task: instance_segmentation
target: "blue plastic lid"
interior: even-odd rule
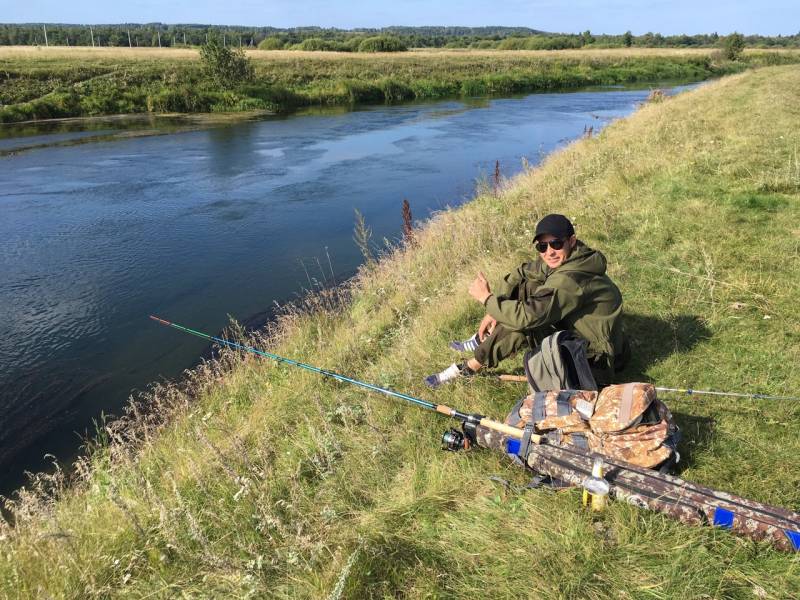
[[[717,526],[729,529],[733,527],[734,517],[735,516],[733,512],[720,507],[715,508],[713,524]]]
[[[507,453],[514,455],[519,455],[521,445],[519,440],[515,439],[509,439],[507,442]]]

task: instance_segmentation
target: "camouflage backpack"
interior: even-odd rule
[[[629,383],[607,386],[601,392],[573,390],[540,392],[533,392],[518,402],[506,419],[506,423],[523,429],[531,422],[535,433],[544,434],[553,443],[570,444],[647,468],[674,464],[679,457],[675,449],[679,436],[679,431],[668,408],[656,397],[655,388],[649,383]],[[484,430],[480,432],[481,445],[503,448],[506,441],[497,434]]]

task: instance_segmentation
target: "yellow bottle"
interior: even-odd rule
[[[608,483],[603,477],[604,464],[601,457],[595,457],[592,470],[592,475],[584,480],[583,485],[583,505],[588,507],[591,497],[591,510],[598,512],[604,510],[610,487]]]

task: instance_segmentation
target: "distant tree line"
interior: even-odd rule
[[[45,45],[45,31],[49,45],[91,46],[94,40],[94,45],[111,46],[175,47],[188,46],[199,46],[208,42],[209,36],[216,35],[228,46],[254,47],[266,39],[279,40],[281,48],[294,46],[310,39],[324,40],[328,44],[341,44],[350,41],[349,47],[358,46],[353,42],[382,35],[400,39],[407,47],[443,47],[452,39],[465,38],[469,41],[484,39],[500,40],[510,36],[525,36],[543,33],[528,28],[506,27],[482,27],[478,28],[458,27],[391,27],[379,29],[364,28],[349,30],[332,28],[308,27],[285,29],[269,27],[261,27],[166,24],[156,23],[140,24],[88,25],[31,23],[27,24],[0,24],[0,45]]]
[[[667,36],[650,32],[638,36],[628,32],[618,35],[594,34],[589,31],[575,34],[555,34],[522,27],[397,27],[346,30],[331,28],[309,27],[285,29],[269,27],[223,26],[149,23],[145,24],[87,25],[61,24],[32,24],[0,24],[0,45],[110,46],[125,47],[195,47],[208,43],[209,37],[215,35],[222,40],[223,47],[260,47],[264,49],[288,49],[354,51],[395,51],[412,48],[555,49],[590,47],[724,47],[725,37],[717,34],[675,35]],[[745,47],[765,48],[782,47],[800,47],[800,33],[787,36],[769,36],[753,35],[741,36]]]

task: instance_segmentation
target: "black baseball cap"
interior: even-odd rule
[[[567,239],[576,233],[571,222],[564,215],[558,214],[549,214],[540,220],[536,227],[534,241],[538,240],[540,236],[548,234],[560,239]]]

